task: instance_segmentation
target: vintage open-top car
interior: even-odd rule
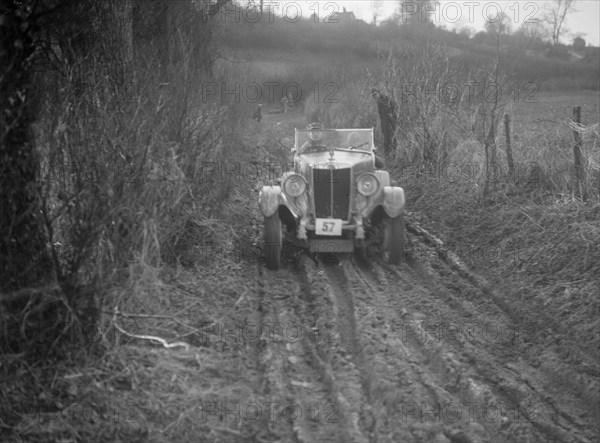
[[[259,206],[264,218],[264,252],[267,268],[278,269],[281,263],[285,240],[316,253],[341,253],[364,249],[375,233],[383,231],[382,249],[385,260],[393,265],[399,263],[403,255],[404,245],[404,225],[403,214],[405,203],[404,191],[401,187],[391,186],[389,173],[381,168],[380,160],[375,156],[373,129],[323,129],[320,124],[313,124],[304,130],[295,129],[295,144],[293,150],[293,170],[283,173],[278,186],[264,186],[259,195]]]

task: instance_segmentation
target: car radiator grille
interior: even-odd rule
[[[314,193],[315,215],[318,218],[329,218],[329,217],[347,220],[349,216],[349,212],[351,184],[351,172],[350,168],[345,168],[341,169],[313,169],[313,187]]]

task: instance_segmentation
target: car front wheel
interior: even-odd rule
[[[267,269],[278,270],[281,264],[282,246],[282,226],[277,212],[269,217],[265,217],[264,222],[264,253]]]
[[[404,254],[404,222],[403,215],[401,214],[393,218],[386,216],[384,219],[384,233],[383,252],[384,258],[387,263],[395,265],[400,263]]]

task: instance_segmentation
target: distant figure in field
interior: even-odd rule
[[[288,92],[287,96],[285,96],[281,99],[281,103],[283,107],[283,113],[285,114],[292,108],[293,104],[293,97],[291,92]]]
[[[252,118],[259,123],[261,122],[262,116],[262,105],[260,104],[259,103],[254,113]]]
[[[378,113],[380,118],[382,132],[384,139],[384,152],[387,159],[389,159],[391,153],[396,149],[397,143],[396,136],[397,120],[398,122],[397,106],[393,99],[381,93],[379,89],[373,88],[371,91],[371,96],[377,100]]]

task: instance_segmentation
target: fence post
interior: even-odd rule
[[[504,127],[506,142],[506,151],[508,167],[509,177],[512,178],[514,174],[514,161],[512,151],[511,143],[510,122],[510,118],[509,114],[504,114]]]
[[[575,144],[573,148],[574,160],[574,187],[576,195],[586,202],[588,198],[587,185],[585,174],[585,169],[583,164],[582,139],[580,132],[578,131],[578,127],[581,123],[581,106],[577,106],[573,108],[573,115],[572,120],[577,126],[573,128],[574,134]]]

